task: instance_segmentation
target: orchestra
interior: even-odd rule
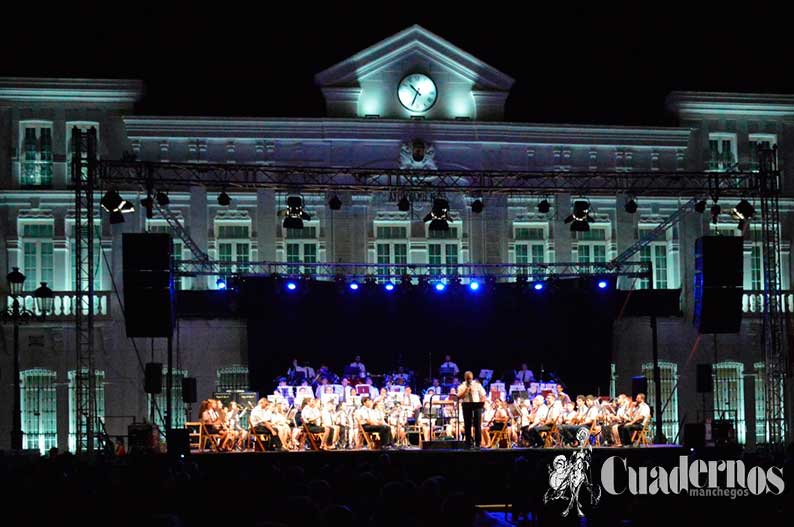
[[[525,363],[507,375],[516,375],[508,393],[504,383],[497,379],[488,384],[491,376],[474,379],[472,372],[466,372],[462,383],[457,381],[458,368],[448,354],[439,371],[441,378],[430,379],[421,397],[413,392],[414,374],[401,366],[391,375],[375,375],[367,371],[359,355],[345,368],[352,376],[339,378],[323,365],[317,371],[295,359],[286,376],[279,378],[273,394],[259,399],[257,403],[229,400],[227,406],[217,399],[202,400],[198,418],[203,432],[216,438],[221,451],[245,451],[253,448],[253,437],[266,440],[266,450],[298,451],[308,448],[305,430],[320,435],[321,450],[348,450],[371,446],[373,436],[381,448],[407,448],[438,439],[460,439],[470,448],[539,447],[578,447],[584,441],[597,445],[614,447],[631,446],[637,432],[650,425],[651,410],[642,393],[635,398],[621,392],[616,398],[578,395],[572,400],[561,383],[537,382]],[[383,386],[375,386],[374,378],[383,379]],[[363,432],[369,435],[370,441],[364,441]],[[456,381],[451,386],[443,381]]]

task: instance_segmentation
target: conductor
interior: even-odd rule
[[[466,448],[479,448],[481,441],[481,425],[483,404],[486,397],[485,391],[481,384],[475,379],[471,371],[466,371],[464,375],[464,381],[458,388],[457,393],[462,406],[463,417]],[[472,426],[474,426],[474,436],[472,439]]]

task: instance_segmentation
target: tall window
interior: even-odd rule
[[[540,226],[514,226],[514,262],[516,265],[518,274],[527,274],[528,270],[525,266],[532,264],[539,264],[546,263],[547,241],[546,231],[544,227]]]
[[[616,364],[611,362],[610,367],[610,384],[609,393],[610,397],[615,398],[617,394],[616,393],[617,377]]]
[[[460,230],[459,227],[450,225],[449,229],[445,231],[427,230],[428,245],[428,264],[431,266],[429,275],[438,277],[445,276],[453,276],[459,274],[456,266],[459,262],[459,255],[460,245],[459,234]]]
[[[399,225],[376,225],[375,233],[376,235],[376,263],[381,265],[394,264],[402,265],[408,263],[408,238],[409,226],[407,222],[405,224]],[[402,270],[395,268],[390,268],[389,273],[397,275],[401,274]]]
[[[316,223],[313,225],[308,222],[304,222],[304,229],[285,229],[286,262],[295,264],[304,263],[313,264],[318,262],[318,248],[319,242],[318,231],[319,229]],[[312,266],[306,267],[299,265],[289,265],[288,270],[289,274],[294,274],[311,273],[315,270]]]
[[[21,372],[21,398],[23,442],[23,449],[37,449],[44,455],[50,448],[57,447],[57,417],[56,372],[44,369],[32,369]]]
[[[737,162],[736,139],[736,135],[731,133],[709,133],[709,156],[707,162],[708,170],[723,171],[733,168]]]
[[[223,222],[217,225],[216,230],[218,259],[220,262],[220,269],[223,277],[228,279],[227,274],[238,272],[244,272],[247,268],[247,263],[250,262],[251,249],[250,230],[250,224],[235,224]]]
[[[714,419],[724,419],[732,421],[736,429],[737,439],[740,444],[744,444],[745,440],[744,388],[743,377],[743,364],[738,362],[722,362],[714,365]]]
[[[776,144],[776,134],[749,134],[749,149],[750,169],[754,171],[759,170],[758,151],[759,148],[764,149],[772,149]]]
[[[218,369],[216,373],[217,377],[216,381],[216,391],[237,390],[249,390],[248,373],[248,367],[241,365],[235,365]]]
[[[77,394],[77,381],[76,370],[68,371],[69,388],[69,448],[72,452],[76,450],[76,435],[78,426],[75,413],[76,404],[79,396],[81,403],[81,407],[87,407],[88,387],[88,374],[87,370],[83,370],[83,383],[81,393]],[[104,371],[99,370],[95,370],[95,405],[97,417],[99,422],[103,423],[105,418],[105,394],[104,383],[105,375]],[[86,424],[85,419],[81,419],[80,425],[84,434],[86,430]],[[98,423],[94,423],[94,430],[96,434],[102,431],[97,429]]]
[[[21,224],[21,243],[23,255],[23,272],[26,277],[25,285],[27,289],[32,290],[38,288],[40,282],[47,282],[52,288],[53,284],[53,242],[54,230],[52,222],[46,223],[29,223]]]
[[[175,369],[173,371],[172,391],[171,395],[173,417],[172,418],[172,427],[177,428],[184,427],[185,419],[184,404],[182,398],[182,379],[187,377],[187,370]],[[165,430],[165,414],[167,405],[166,390],[165,386],[167,378],[168,370],[167,366],[163,366],[162,371],[163,380],[161,392],[158,394],[147,394],[148,406],[151,407],[151,398],[155,397],[156,406],[160,410],[155,412],[155,423],[161,430]]]
[[[677,364],[671,362],[659,361],[661,389],[661,402],[663,410],[662,430],[669,443],[673,442],[678,435],[678,390],[676,385],[678,381]],[[655,408],[656,401],[655,386],[653,371],[653,363],[643,363],[643,374],[648,380],[648,387],[647,402],[651,408]]]
[[[72,168],[72,155],[74,148],[72,140],[73,134],[73,128],[76,127],[85,133],[89,131],[92,127],[96,129],[97,133],[96,153],[99,158],[99,140],[100,136],[99,131],[99,124],[95,122],[67,122],[66,126],[67,144],[66,142],[68,172],[70,176],[69,181],[73,180],[71,172]],[[88,156],[85,144],[81,150],[81,158],[85,160]],[[82,172],[81,176],[84,181],[87,177],[87,168],[84,163],[82,167]]]
[[[101,243],[101,226],[95,219],[94,232],[93,254],[94,290],[102,290],[102,277],[104,273],[105,261],[102,254]],[[76,261],[77,254],[76,250],[75,227],[73,222],[69,227],[69,246],[71,254],[70,260],[71,264],[70,270],[71,276],[71,284],[72,290],[77,290]],[[83,254],[83,258],[87,258],[87,232],[86,227],[83,227],[82,248]]]
[[[768,424],[766,416],[766,405],[767,395],[766,393],[765,362],[758,362],[753,365],[756,371],[754,392],[755,396],[755,407],[756,419],[755,434],[757,443],[767,443],[769,440],[769,433]],[[779,400],[784,402],[784,394],[782,382],[778,388]]]
[[[590,231],[584,232],[576,232],[577,259],[578,263],[605,263],[607,260],[607,229],[604,227],[591,227]]]
[[[147,230],[151,233],[158,233],[173,234],[172,230],[168,224],[164,222],[155,220],[147,222]],[[179,260],[184,259],[184,245],[181,239],[172,236],[172,252],[174,260]],[[175,275],[174,278],[174,285],[175,289],[180,290],[188,288],[186,283],[187,279],[181,276]]]
[[[641,248],[640,253],[640,261],[645,262],[652,262],[654,277],[654,289],[668,289],[668,245],[666,240],[657,240]],[[652,229],[640,228],[639,233],[640,240],[647,236],[654,230]],[[641,279],[637,281],[638,289],[647,289],[649,284],[647,279]]]
[[[21,123],[20,136],[20,182],[22,186],[51,186],[53,170],[52,143],[52,123],[29,122],[31,123]]]

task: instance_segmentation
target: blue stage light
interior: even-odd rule
[[[216,285],[217,289],[221,290],[225,290],[227,287],[226,281],[224,279],[220,278],[216,280]]]
[[[387,282],[384,286],[385,290],[390,292],[394,290],[395,289],[395,285],[391,282]]]
[[[539,291],[543,290],[545,286],[544,285],[542,282],[537,282],[533,285],[533,289],[537,291]]]
[[[469,287],[471,291],[478,291],[480,287],[480,286],[479,282],[475,281],[471,281],[473,282],[470,282]]]
[[[606,280],[600,280],[597,285],[598,285],[598,288],[603,289],[607,288],[608,284]]]
[[[294,282],[290,282],[292,281],[288,282],[287,281],[286,287],[288,290],[293,291],[297,288],[297,284]]]
[[[444,283],[443,282],[439,282],[437,283],[436,283],[434,287],[435,287],[436,291],[441,292],[443,292],[444,291],[446,287]]]
[[[356,291],[359,289],[359,285],[358,283],[354,281],[349,284],[349,288],[354,291]]]

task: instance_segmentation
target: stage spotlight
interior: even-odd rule
[[[438,282],[434,285],[434,289],[438,292],[442,292],[446,289],[446,285],[442,282]]]
[[[597,282],[597,286],[599,289],[603,289],[607,288],[608,284],[609,283],[605,280],[600,280]]]
[[[107,191],[100,201],[100,204],[105,211],[109,212],[113,212],[118,210],[122,204],[123,200],[116,190]]]
[[[289,196],[287,199],[287,209],[282,213],[286,216],[283,223],[283,227],[289,229],[303,229],[303,220],[310,220],[311,218],[309,214],[304,211],[302,198],[298,196]]]
[[[747,221],[752,218],[755,214],[755,210],[753,206],[746,200],[742,199],[737,205],[731,212],[731,216],[738,221],[738,229],[743,229]]]
[[[537,208],[538,212],[544,214],[548,213],[550,210],[550,204],[547,199],[544,199],[538,203]]]
[[[428,229],[431,231],[449,231],[449,222],[452,220],[448,213],[449,205],[447,200],[442,198],[435,198],[433,204],[431,211],[425,216],[423,220],[425,223],[430,222]]]
[[[125,221],[121,212],[117,210],[112,212],[111,211],[109,218],[110,224],[117,224],[124,223]]]
[[[227,286],[226,281],[222,278],[218,278],[216,281],[216,288],[220,290],[226,290]]]
[[[356,291],[359,289],[359,284],[355,281],[354,281],[349,284],[349,289]]]
[[[484,204],[483,204],[482,200],[478,199],[474,201],[473,201],[471,205],[472,212],[478,214],[482,212],[484,208]]]
[[[410,208],[411,205],[409,199],[405,196],[404,196],[399,200],[398,205],[398,210],[403,212],[407,212],[411,209]]]
[[[328,204],[330,209],[336,211],[341,209],[342,203],[340,199],[337,195],[335,195],[330,199]]]
[[[476,281],[471,281],[469,285],[469,289],[472,291],[478,291],[480,288],[480,283]]]
[[[543,283],[541,282],[535,282],[537,283],[533,284],[533,289],[536,291],[542,291],[544,288],[545,287]]]
[[[153,219],[153,209],[154,201],[151,196],[147,196],[147,197],[141,200],[141,205],[145,210],[147,219]]]
[[[629,199],[625,204],[624,208],[627,213],[632,214],[636,213],[638,208],[638,206],[635,200],[633,199]]]
[[[391,282],[386,282],[384,286],[384,289],[389,292],[393,291],[395,289],[395,285]]]
[[[229,206],[231,202],[231,199],[229,195],[224,191],[223,191],[217,196],[217,201],[220,206]]]
[[[573,213],[564,219],[565,224],[571,223],[570,232],[587,232],[590,230],[589,223],[595,221],[589,213],[589,209],[590,205],[588,201],[582,200],[578,200],[574,202]]]
[[[291,281],[290,281],[286,283],[286,287],[289,291],[293,291],[297,289],[297,285],[295,282]]]
[[[168,195],[164,192],[158,192],[155,198],[157,202],[159,205],[164,207],[169,205],[170,201],[170,199]]]
[[[705,200],[700,200],[702,201],[697,202],[694,207],[694,211],[701,214],[705,211],[707,203]]]

